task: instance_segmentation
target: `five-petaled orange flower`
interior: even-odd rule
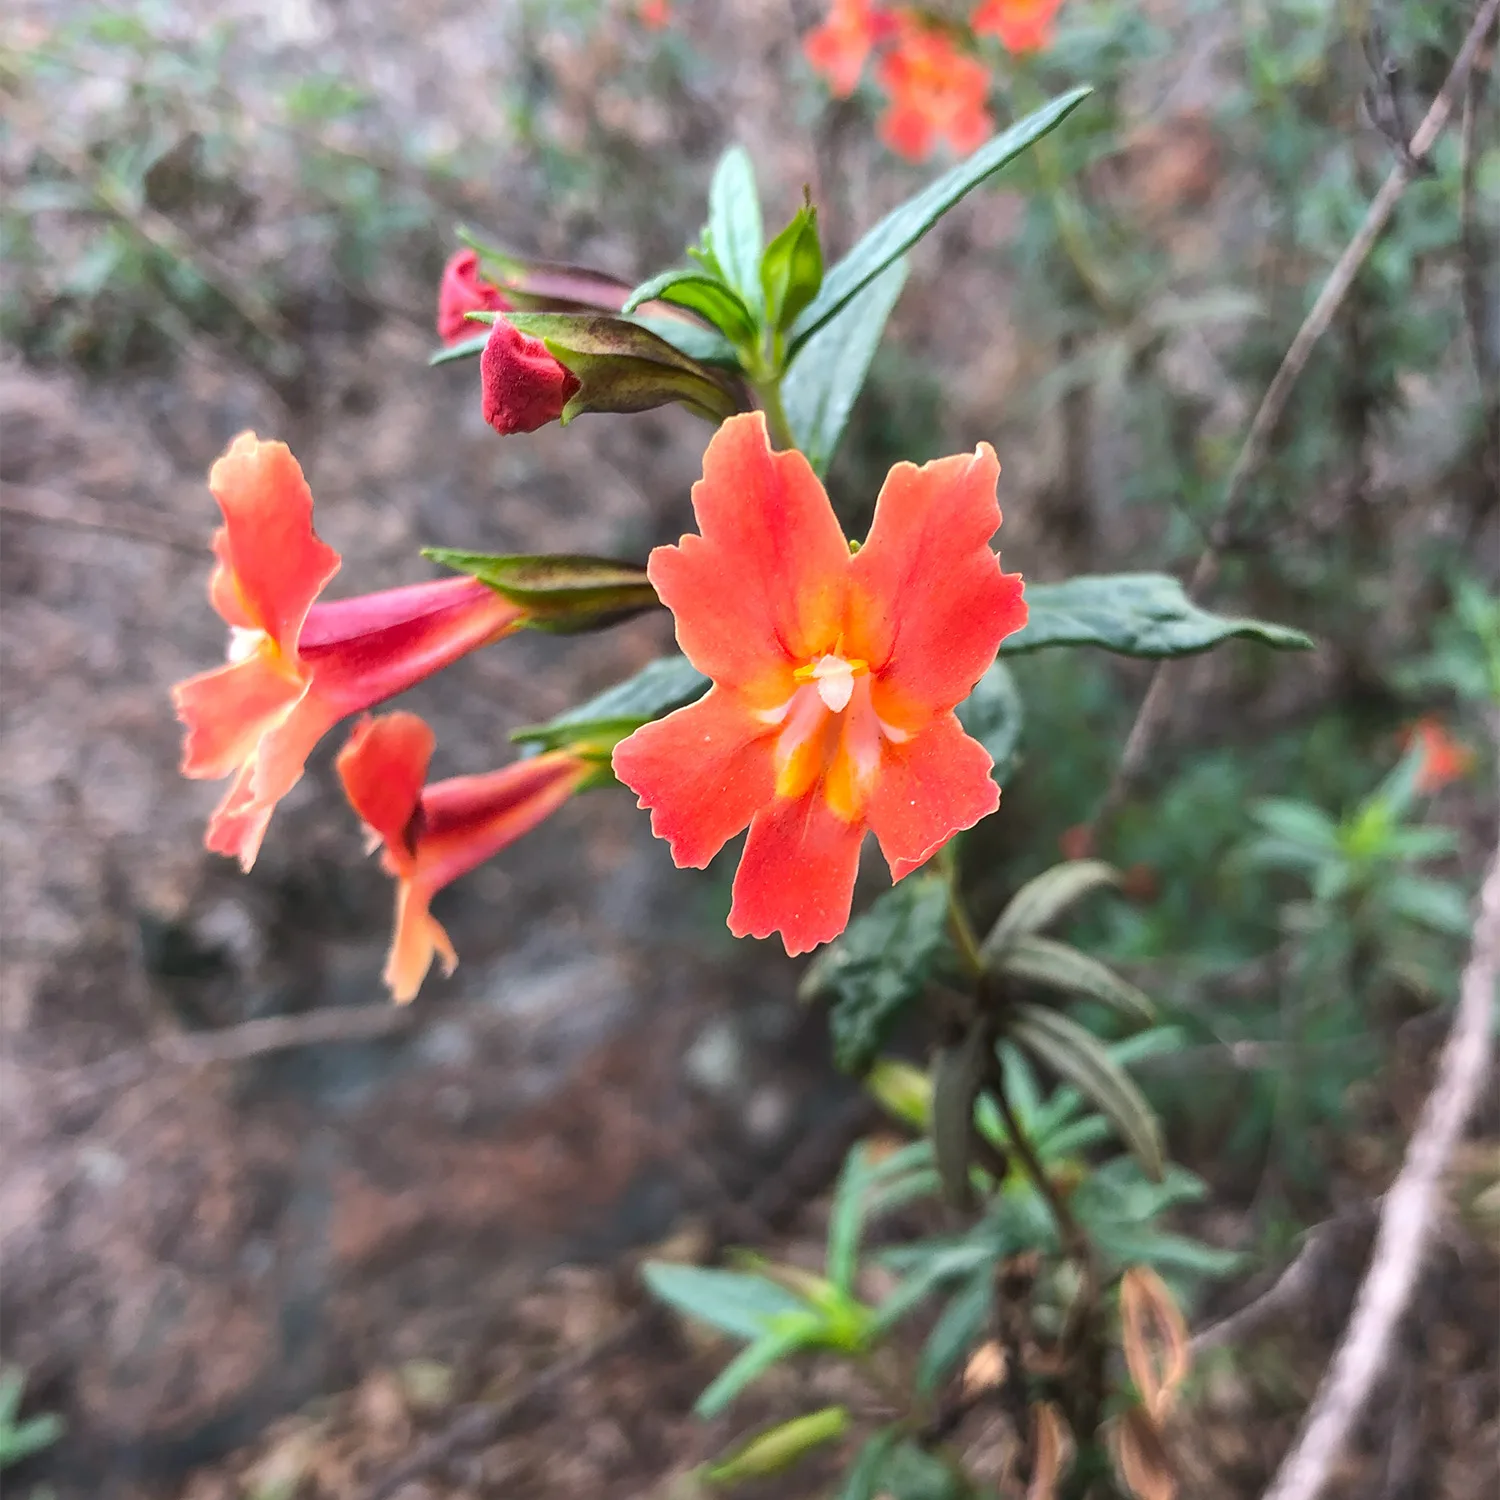
[[[434,743],[433,730],[417,715],[400,712],[360,721],[336,761],[349,802],[384,851],[383,865],[398,880],[395,928],[384,977],[398,1003],[413,999],[436,955],[448,974],[456,967],[457,957],[448,935],[428,910],[432,895],[533,829],[600,771],[598,766],[565,750],[550,751],[485,774],[452,778],[424,786]]]
[[[675,618],[677,640],[691,662],[714,681],[704,698],[636,731],[613,751],[614,772],[653,812],[652,831],[670,842],[677,865],[703,868],[732,836],[750,827],[735,883],[729,926],[737,936],[781,933],[788,953],[802,953],[836,936],[847,925],[862,839],[872,829],[897,881],[920,866],[958,831],[977,823],[999,805],[988,753],[962,730],[953,712],[994,660],[1000,641],[1027,621],[1020,576],[1003,573],[989,541],[1001,522],[995,494],[999,467],[992,449],[892,469],[881,491],[867,542],[853,556],[820,482],[800,451],[772,452],[763,415],[751,412],[727,419],[710,442],[692,499],[700,533],[652,551],[649,579]]]
[[[980,60],[961,51],[944,32],[903,17],[895,47],[881,60],[878,77],[892,99],[880,122],[881,137],[893,152],[916,162],[926,159],[942,141],[956,153],[965,154],[977,148],[993,131],[993,120],[986,106],[990,83],[988,71]]]
[[[873,47],[893,33],[896,23],[891,13],[869,0],[835,0],[824,23],[806,35],[803,42],[803,52],[811,66],[824,77],[834,97],[848,97],[856,88]]]
[[[971,17],[971,29],[978,35],[990,35],[996,37],[1006,49],[1017,55],[1044,50],[1051,43],[1053,22],[1063,0],[984,0]]]
[[[1428,716],[1411,725],[1402,738],[1407,747],[1418,745],[1422,757],[1415,789],[1422,795],[1432,794],[1467,775],[1474,765],[1475,755],[1471,748],[1454,739],[1439,719]]]
[[[196,779],[235,778],[209,823],[205,845],[252,867],[275,805],[297,783],[313,746],[340,720],[388,699],[470,652],[515,630],[526,620],[524,611],[475,579],[462,577],[403,587],[331,603],[314,602],[340,566],[340,555],[317,536],[312,525],[313,499],[299,466],[286,446],[243,433],[212,468],[208,483],[225,517],[211,544],[218,561],[209,583],[210,601],[231,629],[228,663],[175,685],[173,694],[179,718],[187,725],[181,771]]]
[[[449,345],[485,332],[483,325],[469,320],[465,315],[470,312],[509,310],[511,305],[499,288],[480,275],[478,254],[470,248],[455,253],[447,262],[440,285],[437,318],[437,332],[443,342]]]

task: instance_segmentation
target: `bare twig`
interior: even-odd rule
[[[1300,1434],[1263,1500],[1317,1500],[1386,1362],[1394,1333],[1404,1314],[1436,1226],[1441,1179],[1478,1098],[1491,1054],[1490,1027],[1500,969],[1500,843],[1498,839],[1482,888],[1470,955],[1460,983],[1459,1003],[1433,1088],[1427,1099],[1397,1178],[1385,1196],[1375,1246],[1348,1328],[1315,1397]]]
[[[301,1014],[267,1017],[212,1031],[171,1034],[48,1079],[48,1087],[67,1100],[75,1101],[130,1084],[157,1067],[166,1066],[191,1069],[238,1062],[311,1045],[370,1041],[398,1034],[430,1015],[430,1011],[384,1003],[357,1006],[326,1008]]]
[[[1215,582],[1221,554],[1231,535],[1249,481],[1260,468],[1292,390],[1349,291],[1366,258],[1383,231],[1401,195],[1447,123],[1458,101],[1480,47],[1500,11],[1500,0],[1483,0],[1444,84],[1410,142],[1406,154],[1396,162],[1294,338],[1260,404],[1226,484],[1217,519],[1186,588],[1190,597],[1197,599]],[[1165,658],[1157,664],[1131,730],[1114,777],[1094,820],[1101,827],[1116,813],[1142,773],[1171,705],[1172,662]]]
[[[1317,1225],[1308,1231],[1296,1256],[1269,1288],[1244,1307],[1195,1334],[1190,1344],[1194,1359],[1214,1349],[1245,1342],[1269,1327],[1298,1313],[1320,1297],[1330,1268],[1351,1252],[1351,1240],[1358,1240],[1361,1259],[1379,1204],[1369,1203]]]
[[[31,523],[121,536],[203,558],[207,552],[207,529],[202,527],[191,527],[172,516],[116,499],[107,506],[83,497],[67,497],[50,490],[11,484],[0,498],[0,513]]]

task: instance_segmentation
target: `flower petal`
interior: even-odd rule
[[[174,685],[172,692],[178,718],[186,727],[181,765],[181,774],[194,779],[219,779],[239,769],[253,754],[263,735],[280,723],[305,691],[305,683],[283,670],[272,652],[261,651],[239,661],[201,673]]]
[[[774,728],[756,717],[746,703],[716,686],[697,702],[642,727],[614,748],[614,775],[639,796],[639,806],[652,809],[652,833],[669,842],[677,867],[704,868],[729,839],[747,827],[756,811],[772,799],[775,785]]]
[[[994,762],[981,745],[965,733],[952,712],[941,714],[907,742],[885,746],[880,769],[866,802],[866,816],[896,881],[918,868],[957,832],[970,827],[998,808],[999,791],[990,774]]]
[[[847,926],[865,826],[862,822],[847,823],[835,815],[817,787],[798,800],[777,798],[755,814],[735,880],[728,926],[735,936],[765,937],[779,930],[788,955],[802,954],[837,936]]]
[[[736,688],[766,708],[791,696],[790,670],[833,648],[843,621],[850,561],[847,544],[822,486],[800,451],[772,452],[762,412],[735,415],[724,422],[707,446],[702,479],[693,487],[692,499],[701,535],[685,535],[677,546],[654,549],[648,564],[649,578],[676,619],[677,640],[693,664],[721,685]]]
[[[988,544],[1001,519],[995,495],[999,466],[992,447],[982,443],[974,454],[943,458],[919,467],[904,462],[892,468],[880,493],[868,540],[852,561],[854,583],[850,603],[850,651],[868,661],[877,679],[876,704],[883,719],[906,726],[961,703],[993,661],[1001,639],[1026,624],[1021,576],[1005,574]]]
[[[263,629],[288,656],[295,653],[299,629],[314,599],[339,569],[340,555],[317,537],[312,524],[313,499],[297,461],[283,442],[262,442],[249,432],[240,434],[210,471],[209,485],[223,513],[225,525],[214,549],[230,578],[211,580],[211,596],[217,604],[231,580],[241,608],[228,623]]]
[[[404,711],[359,721],[336,759],[336,767],[351,806],[367,827],[383,842],[393,865],[403,869],[412,863],[410,836],[435,743],[434,731],[418,716]]]
[[[558,361],[542,340],[523,334],[502,316],[493,323],[481,357],[482,410],[485,420],[501,435],[531,432],[559,419],[570,398],[580,389],[580,381]]]
[[[458,964],[457,954],[444,928],[431,916],[429,908],[430,891],[407,878],[398,883],[393,937],[383,977],[397,1004],[408,1004],[417,994],[435,956],[441,959],[445,975],[451,975]]]
[[[253,866],[275,805],[258,803],[253,794],[254,763],[252,759],[242,766],[210,818],[205,835],[205,846],[209,851],[238,859],[243,870],[248,872]]]

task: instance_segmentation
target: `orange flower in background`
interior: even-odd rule
[[[1017,55],[1044,50],[1052,41],[1054,20],[1063,0],[986,0],[972,14],[970,25],[975,35],[988,35],[997,38],[1006,49]]]
[[[965,154],[977,148],[994,130],[993,120],[986,106],[991,77],[982,62],[959,49],[945,33],[903,18],[895,47],[880,62],[878,77],[892,99],[880,122],[880,136],[890,149],[909,160],[923,161],[943,142],[956,153]]]
[[[600,771],[598,765],[565,751],[547,752],[489,773],[424,784],[435,740],[431,728],[415,714],[400,712],[360,721],[336,759],[337,768],[351,805],[384,850],[382,865],[398,882],[394,933],[384,977],[397,1002],[407,1003],[416,995],[435,957],[441,958],[445,973],[452,973],[458,958],[444,928],[430,915],[429,904],[434,893],[483,863],[538,825]]]
[[[1475,765],[1475,754],[1471,748],[1454,739],[1439,719],[1429,716],[1414,723],[1403,735],[1402,743],[1405,748],[1419,747],[1422,758],[1415,789],[1422,795],[1432,794],[1467,775]]]
[[[450,345],[483,332],[483,325],[469,321],[465,315],[470,312],[509,310],[511,305],[498,287],[479,274],[479,256],[471,248],[456,252],[448,261],[440,284],[436,325],[440,340]]]
[[[324,734],[343,718],[386,700],[466,654],[519,628],[526,612],[473,578],[457,577],[324,604],[314,602],[341,565],[339,554],[320,540],[312,527],[313,499],[299,466],[285,444],[238,436],[210,472],[209,485],[225,517],[211,544],[218,561],[209,583],[210,601],[232,630],[228,663],[175,685],[172,697],[186,729],[181,772],[194,779],[235,778],[209,823],[205,846],[252,867],[275,805],[299,781],[307,756]]]
[[[637,18],[642,25],[651,30],[661,30],[666,28],[673,22],[669,0],[638,0],[635,8]]]
[[[854,93],[873,47],[894,33],[897,22],[889,12],[867,0],[834,0],[826,20],[803,39],[803,52],[810,65],[824,77],[833,96],[844,98]]]
[[[495,320],[481,355],[482,408],[485,421],[502,435],[532,432],[559,419],[568,401],[580,389],[580,382],[553,355],[542,340],[522,333],[503,317]]]
[[[710,442],[692,499],[700,533],[652,551],[649,579],[675,617],[677,640],[691,662],[714,681],[703,699],[638,730],[614,749],[614,772],[653,812],[652,831],[670,843],[676,864],[701,868],[738,832],[750,828],[734,885],[729,927],[737,936],[782,934],[788,953],[803,953],[839,934],[848,921],[861,844],[871,829],[897,881],[999,805],[988,753],[964,732],[953,712],[994,660],[1000,641],[1027,620],[1020,576],[1004,574],[988,543],[1001,521],[995,495],[999,466],[990,446],[924,465],[897,464],[881,490],[868,540],[853,556],[821,484],[800,451],[772,453],[762,413],[728,418]]]

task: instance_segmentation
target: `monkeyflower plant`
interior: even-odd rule
[[[640,560],[426,550],[449,575],[346,599],[323,599],[341,559],[314,529],[312,491],[285,445],[241,434],[208,476],[224,522],[210,540],[209,601],[229,628],[228,660],[176,686],[187,776],[231,781],[208,825],[206,847],[252,866],[272,815],[321,738],[352,721],[335,763],[347,800],[395,885],[395,917],[384,982],[399,1003],[416,999],[435,963],[451,975],[458,957],[435,909],[448,887],[489,858],[524,859],[524,840],[572,797],[629,789],[677,867],[703,868],[744,832],[727,924],[738,937],[779,937],[790,955],[818,950],[803,990],[827,1001],[837,1061],[866,1080],[914,1141],[852,1154],[834,1207],[827,1277],[783,1267],[652,1269],[655,1294],[747,1343],[698,1403],[713,1416],[776,1362],[814,1351],[882,1368],[880,1408],[905,1403],[851,1455],[844,1495],[939,1493],[926,1481],[956,1471],[944,1439],[971,1405],[1011,1420],[1031,1500],[1049,1500],[1069,1474],[1114,1473],[1133,1493],[1169,1494],[1161,1428],[1186,1368],[1178,1299],[1223,1262],[1153,1221],[1202,1187],[1167,1161],[1155,1119],[1127,1067],[1176,1041],[1160,1027],[1108,1043],[1083,1023],[1103,1010],[1133,1029],[1151,1025],[1152,1002],[1117,973],[1046,931],[1082,900],[1120,888],[1121,876],[1097,857],[1070,858],[1022,887],[986,927],[964,891],[961,839],[998,809],[1023,736],[1024,708],[1005,661],[1011,654],[1088,647],[1140,657],[1180,656],[1239,639],[1278,649],[1308,644],[1295,630],[1200,610],[1172,577],[1140,572],[1023,583],[996,555],[1001,465],[989,443],[886,475],[866,537],[849,540],[823,482],[907,274],[906,252],[945,214],[1066,120],[1089,90],[1065,93],[991,138],[975,88],[953,89],[940,34],[856,0],[842,0],[808,50],[851,89],[874,50],[908,113],[912,155],[930,137],[973,152],[887,215],[830,267],[810,196],[768,237],[750,158],[731,148],[713,174],[707,221],[684,261],[633,287],[586,268],[526,259],[465,232],[438,288],[436,364],[477,359],[476,400],[500,437],[587,415],[680,405],[710,428],[680,539]],[[583,634],[657,608],[669,612],[679,649],[554,720],[516,731],[514,754],[484,774],[428,779],[443,750],[423,720],[388,701],[524,629]],[[959,1243],[915,1242],[897,1295],[874,1307],[860,1299],[861,1226],[887,1206],[933,1200],[968,1227]],[[837,1406],[751,1436],[699,1477],[728,1485],[852,1437],[857,1418]],[[904,1319],[916,1306],[951,1293],[941,1350],[914,1353]],[[933,1049],[925,1071],[882,1055],[906,1016],[929,1022]],[[855,877],[868,833],[884,855],[892,884],[855,916]],[[1045,1098],[1033,1068],[1059,1085]]]

